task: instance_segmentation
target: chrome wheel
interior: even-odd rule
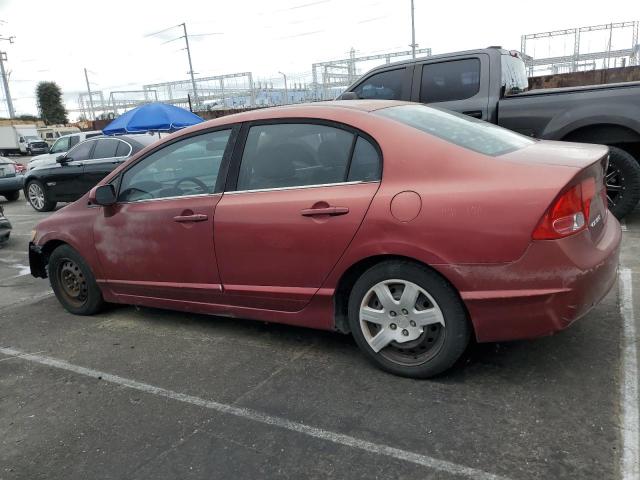
[[[44,192],[43,192],[41,187],[36,183],[31,183],[28,188],[28,198],[30,203],[35,209],[40,210],[44,208],[45,202]]]
[[[80,268],[76,263],[69,259],[65,259],[59,266],[57,274],[62,293],[67,301],[76,306],[81,306],[87,301],[87,282]]]
[[[625,189],[624,176],[621,170],[614,163],[609,163],[606,173],[605,180],[608,208],[611,209],[617,205],[624,195]]]
[[[435,299],[425,290],[416,284],[406,280],[392,279],[380,282],[370,288],[364,296],[360,306],[359,319],[360,328],[366,341],[373,351],[396,363],[404,365],[418,365],[427,361],[437,353],[442,345],[445,335],[445,322],[443,314]]]

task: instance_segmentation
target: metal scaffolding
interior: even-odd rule
[[[636,21],[621,22],[567,29],[523,35],[521,39],[521,52],[532,59],[526,60],[529,76],[540,75],[550,73],[563,73],[602,68],[640,64],[640,46],[638,42],[638,34],[640,22]],[[549,52],[553,48],[557,51],[563,42],[562,53],[541,58],[535,56],[535,44],[546,40]],[[614,33],[619,34],[620,32],[627,33],[626,48],[613,48],[614,40]],[[594,51],[589,51],[590,38],[595,32],[599,32],[600,46]],[[572,43],[567,53],[567,41]]]

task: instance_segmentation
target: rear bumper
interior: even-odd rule
[[[24,181],[24,175],[19,174],[13,177],[6,177],[0,178],[0,194],[3,192],[10,192],[22,190]]]
[[[455,271],[450,272],[453,276],[462,275],[468,283],[470,278],[472,284],[460,292],[470,314],[478,342],[515,340],[549,335],[566,328],[597,305],[616,282],[621,234],[620,225],[613,215],[608,214],[607,222],[602,236],[596,245],[592,242],[588,231],[560,240],[532,242],[526,253],[516,262],[505,265],[452,267]]]
[[[37,278],[47,278],[46,260],[41,248],[30,241],[29,246],[29,262],[31,275]]]

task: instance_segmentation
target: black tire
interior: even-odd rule
[[[51,253],[48,263],[48,273],[52,288],[57,298],[64,308],[71,313],[78,315],[91,315],[100,311],[104,305],[102,294],[89,267],[77,251],[67,245],[61,245]]]
[[[28,148],[26,151],[26,155],[28,156],[32,156],[32,152],[31,149]]]
[[[633,211],[640,200],[640,163],[629,153],[617,147],[609,147],[610,151],[609,164],[609,168],[607,172],[607,192],[609,208],[615,217],[621,219],[628,214]]]
[[[16,201],[19,199],[20,195],[20,191],[19,190],[17,191],[10,192],[8,193],[4,193],[3,195],[6,199],[7,201],[11,202]]]
[[[428,378],[441,373],[453,366],[464,352],[470,340],[471,329],[466,310],[454,288],[436,272],[424,266],[408,261],[393,260],[379,263],[363,273],[355,283],[349,297],[348,312],[349,323],[354,339],[367,358],[383,370],[398,375],[413,378]],[[419,336],[414,340],[404,343],[393,341],[377,352],[373,348],[366,339],[363,329],[375,324],[360,324],[360,307],[369,298],[372,287],[389,280],[407,281],[422,289],[432,297],[444,320],[444,325],[431,325],[420,328]],[[398,325],[390,324],[390,328],[403,334],[408,331]],[[403,317],[405,323],[410,316],[406,318],[404,309],[398,318]],[[425,297],[421,293],[416,302]],[[439,328],[437,332],[430,331],[435,327]],[[428,338],[432,335],[439,338]],[[395,289],[391,285],[390,292]]]
[[[47,192],[42,183],[36,180],[30,180],[25,189],[25,195],[27,199],[30,204],[36,211],[43,212],[48,212],[54,210],[58,202],[48,200],[47,196]],[[31,192],[32,185],[38,188],[42,192],[44,200],[40,206],[32,197]]]

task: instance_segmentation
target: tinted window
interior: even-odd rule
[[[358,137],[353,154],[348,177],[348,181],[374,181],[380,179],[380,159],[377,151],[369,141],[361,137]]]
[[[68,151],[70,147],[69,140],[68,136],[57,140],[52,147],[51,152],[52,153],[60,153]]]
[[[129,155],[131,148],[128,144],[122,141],[118,141],[118,145],[116,151],[116,157],[123,157]]]
[[[368,78],[353,90],[361,99],[402,99],[402,87],[406,70],[403,68],[375,74]]]
[[[49,132],[45,134],[46,136],[46,138],[51,139],[55,138],[53,137],[53,133]]]
[[[224,130],[191,137],[171,144],[153,153],[134,165],[124,173],[120,188],[119,201],[133,201],[201,194],[210,194],[214,192],[219,170],[231,130]]]
[[[250,129],[243,154],[237,186],[237,190],[248,190],[326,184],[344,182],[353,137],[351,133],[332,127],[314,124],[277,124],[256,126]]]
[[[88,142],[81,143],[76,146],[69,151],[67,156],[71,158],[72,160],[77,161],[86,160],[89,158],[92,148],[95,143],[94,141],[86,141]]]
[[[79,143],[80,139],[81,138],[77,135],[72,135],[74,136],[69,137],[69,143],[70,147],[72,147]]]
[[[377,110],[375,113],[395,120],[443,139],[449,142],[483,154],[495,156],[525,147],[536,142],[524,136],[511,131],[480,120],[474,119],[464,115],[421,105],[404,105]]]
[[[116,157],[116,150],[120,141],[113,139],[101,139],[96,141],[96,146],[92,155],[92,159],[96,159],[111,158]]]
[[[480,63],[479,59],[465,59],[424,65],[422,71],[422,77],[420,95],[420,101],[426,103],[439,102],[464,99],[472,97],[479,91],[480,77]]]

